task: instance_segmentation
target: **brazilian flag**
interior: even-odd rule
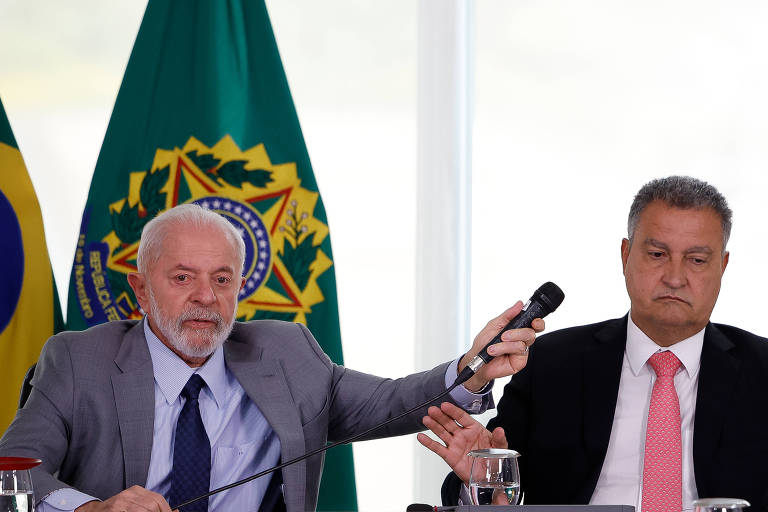
[[[2,254],[3,270],[0,274],[0,353],[3,369],[0,373],[0,389],[5,390],[0,397],[0,431],[4,431],[10,423],[18,406],[18,394],[26,371],[37,360],[44,342],[64,326],[45,239],[41,211],[36,195],[1,102],[0,103],[0,254]]]
[[[110,320],[142,318],[125,276],[136,269],[136,255],[142,227],[157,214],[180,203],[195,203],[224,215],[242,234],[246,245],[245,286],[240,294],[238,320],[270,318],[305,323],[334,362],[343,364],[331,244],[325,210],[320,197],[267,12],[264,0],[149,0],[97,162],[81,224],[70,282],[67,328],[77,330]],[[343,446],[327,454],[318,510],[357,510],[351,447]]]

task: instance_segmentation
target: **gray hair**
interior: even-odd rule
[[[674,208],[685,209],[701,209],[712,208],[721,220],[723,236],[723,252],[730,237],[732,222],[732,213],[724,196],[713,186],[706,182],[687,176],[671,176],[666,178],[656,179],[644,185],[635,196],[628,217],[628,237],[631,244],[641,212],[652,202],[659,200]]]
[[[189,203],[176,206],[161,213],[146,224],[143,229],[136,259],[138,271],[143,273],[147,271],[150,266],[159,260],[164,240],[174,227],[183,226],[191,226],[198,229],[211,228],[221,230],[237,250],[239,264],[238,275],[242,274],[245,256],[245,244],[238,230],[221,215],[193,203]]]

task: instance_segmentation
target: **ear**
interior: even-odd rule
[[[148,290],[146,284],[146,276],[142,273],[136,272],[132,272],[127,275],[127,279],[129,284],[133,290],[138,303],[146,313],[150,310],[150,304]]]
[[[726,251],[723,257],[722,261],[721,274],[724,273],[729,261],[729,252]]]
[[[246,283],[246,277],[242,276],[244,277],[241,277],[241,284],[238,290],[242,290],[244,287]]]
[[[621,254],[623,274],[627,273],[626,272],[626,267],[630,251],[631,244],[628,239],[624,238],[621,243]]]

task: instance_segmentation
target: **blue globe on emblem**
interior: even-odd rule
[[[240,292],[240,300],[252,295],[266,280],[269,275],[272,261],[271,246],[268,231],[258,212],[249,205],[226,197],[214,196],[208,196],[194,200],[193,203],[220,214],[228,220],[240,233],[245,244],[245,257],[243,275],[246,279],[246,284]]]
[[[3,270],[0,274],[0,332],[4,331],[14,314],[20,297],[24,273],[24,255],[21,228],[12,205],[5,195],[0,190],[0,251],[3,255]]]

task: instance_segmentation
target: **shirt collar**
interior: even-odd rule
[[[626,353],[632,372],[637,377],[646,366],[646,362],[654,353],[669,350],[680,360],[689,378],[694,378],[698,373],[700,366],[700,360],[703,344],[705,328],[688,338],[676,343],[669,347],[663,347],[657,344],[651,339],[632,321],[631,314],[628,314]]]
[[[198,368],[191,368],[158,338],[149,326],[149,320],[145,316],[144,331],[153,364],[154,379],[169,405],[175,402],[192,374],[197,373],[203,378],[206,383],[208,391],[212,396],[217,407],[221,407],[224,402],[227,386],[227,380],[222,347],[218,347],[203,365]]]

